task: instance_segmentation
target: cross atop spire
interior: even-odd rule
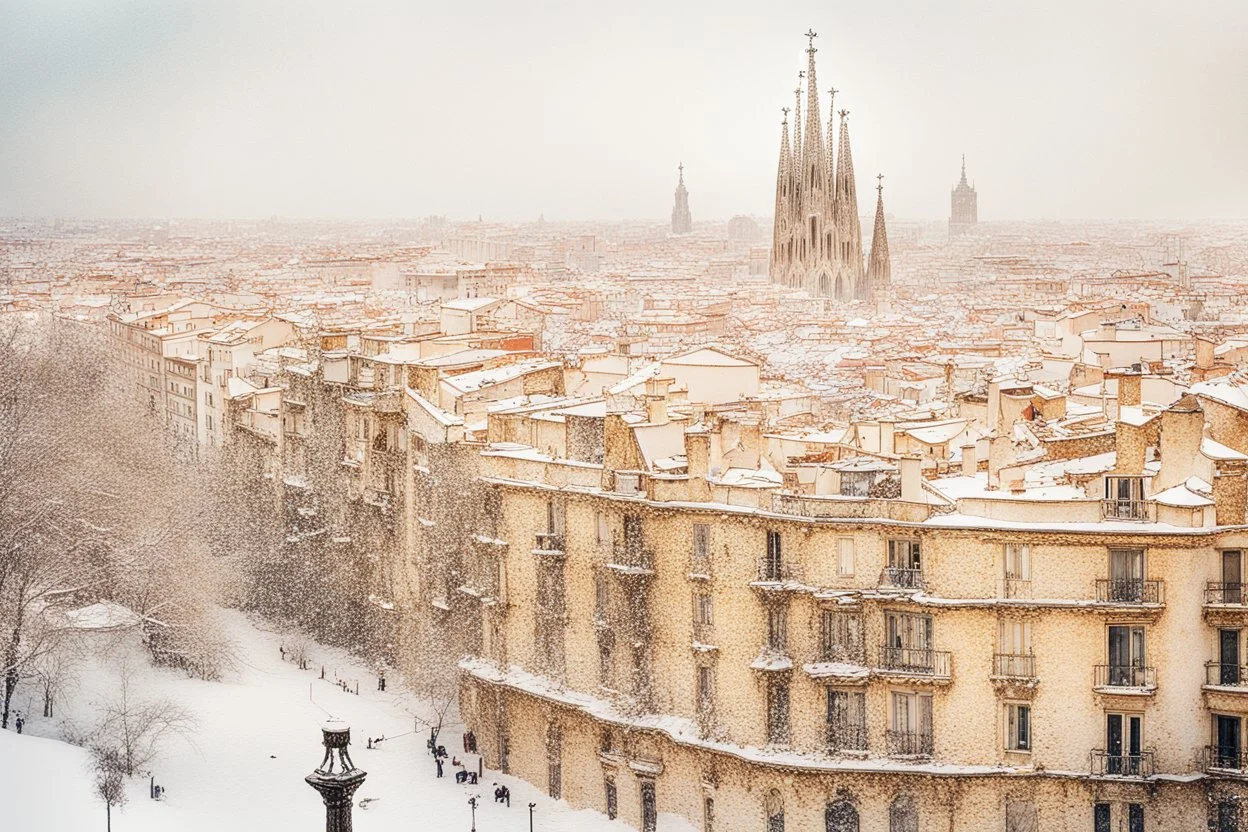
[[[882,194],[882,181],[885,176],[881,173],[877,175],[877,191]]]
[[[678,166],[679,175],[680,183],[683,184],[683,161],[681,161]]]
[[[813,42],[814,38],[818,36],[816,32],[813,31],[813,29],[809,29],[805,35],[808,39],[808,51],[814,51]]]
[[[828,93],[830,94],[830,112],[835,112],[834,106],[835,96],[840,90],[833,87],[828,89]]]
[[[848,116],[850,112],[846,109],[841,109],[838,114],[843,119]]]
[[[962,156],[961,177],[960,184],[967,185],[965,155],[963,152]]]
[[[783,118],[782,123],[787,124],[787,118],[789,111],[790,113],[791,108],[786,107],[782,107]]]

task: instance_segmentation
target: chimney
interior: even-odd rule
[[[1196,357],[1195,365],[1197,369],[1204,370],[1212,369],[1215,362],[1215,344],[1212,340],[1201,337],[1195,337]]]
[[[966,477],[974,477],[978,469],[978,460],[976,450],[976,445],[973,443],[969,443],[961,447],[961,461],[962,475]]]
[[[1126,475],[1138,476],[1143,474],[1147,449],[1147,439],[1144,426],[1118,420],[1116,427],[1115,438],[1117,455],[1115,473]]]
[[[1001,382],[997,378],[988,382],[987,389],[987,424],[986,426],[989,431],[996,431],[1000,429],[1000,392]]]
[[[895,454],[895,423],[891,420],[881,420],[879,423],[880,445],[880,453],[890,455]]]
[[[1160,431],[1159,444],[1161,460],[1161,467],[1153,483],[1153,493],[1157,493],[1181,483],[1197,473],[1196,462],[1200,455],[1200,449],[1203,439],[1204,413],[1197,399],[1186,393],[1181,399],[1162,412],[1160,419]]]
[[[916,455],[908,455],[901,458],[900,463],[901,489],[901,500],[908,502],[923,502],[923,497],[921,464],[921,458]]]
[[[1011,455],[1012,443],[1009,437],[1004,435],[994,436],[989,444],[988,467],[988,481],[987,486],[989,490],[997,490],[1000,486],[1000,470],[1009,463]]]
[[[1215,521],[1217,525],[1243,525],[1246,521],[1246,506],[1248,506],[1248,480],[1245,476],[1246,466],[1240,461],[1224,461],[1219,464],[1213,480],[1213,497],[1215,504]]]
[[[663,425],[668,423],[668,417],[667,402],[665,396],[661,395],[647,395],[647,418],[649,423],[653,425]]]
[[[1120,409],[1125,406],[1138,407],[1141,403],[1141,376],[1134,372],[1128,372],[1117,376],[1118,380],[1118,405]]]

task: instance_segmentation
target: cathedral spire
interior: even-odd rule
[[[891,270],[882,193],[882,184],[883,174],[878,174],[877,179],[877,203],[867,276],[868,289],[873,293],[879,292],[890,284]]]
[[[671,220],[671,230],[673,234],[689,234],[692,230],[692,219],[688,201],[689,195],[683,180],[683,161],[678,166],[679,176],[678,185],[675,192],[674,205]]]
[[[862,238],[856,193],[856,188],[848,128],[848,110],[843,109],[838,112],[840,119],[839,139],[837,153],[835,196],[836,223],[840,234],[840,250],[837,256],[853,289],[853,297],[864,298],[869,294],[863,278]]]
[[[963,185],[967,185],[966,168],[966,163],[965,154],[962,154],[961,177],[959,184]]]
[[[791,205],[791,193],[792,177],[788,119],[789,107],[784,107],[783,112],[781,144],[777,171],[775,211],[773,221],[773,248],[771,260],[771,275],[773,280],[783,282],[785,265],[789,262],[791,247],[789,240],[790,234],[788,221]]]

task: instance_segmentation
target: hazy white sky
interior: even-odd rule
[[[852,0],[848,2],[598,2],[298,0],[0,0],[0,213],[93,216],[246,216],[415,217],[438,212],[455,218],[548,219],[665,217],[670,211],[678,161],[684,160],[695,220],[772,211],[781,107],[791,102],[809,26],[818,31],[819,86],[841,89],[836,104],[848,107],[862,209],[869,212],[874,173],[884,172],[889,212],[906,217],[944,217],[962,151],[980,190],[980,219],[1107,217],[1138,218],[1248,217],[1248,3],[1243,0]]]

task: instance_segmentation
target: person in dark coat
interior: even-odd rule
[[[444,777],[443,764],[441,757],[435,757],[435,761],[437,774],[435,775],[439,778]]]

